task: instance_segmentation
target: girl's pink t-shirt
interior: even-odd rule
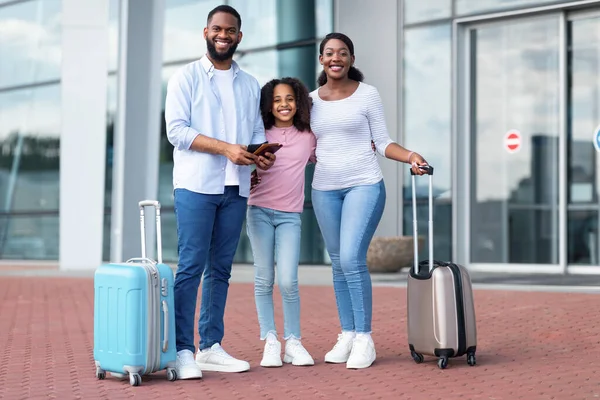
[[[276,142],[284,145],[275,153],[276,160],[270,169],[265,171],[256,168],[261,181],[250,193],[248,204],[286,212],[302,212],[304,203],[305,169],[308,162],[316,162],[315,150],[316,146],[316,139],[313,133],[309,131],[300,132],[295,126],[283,128],[273,127],[266,131],[267,141],[271,143]]]

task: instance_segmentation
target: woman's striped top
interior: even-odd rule
[[[375,143],[378,153],[384,156],[387,146],[393,142],[389,136],[385,121],[382,102],[378,91],[375,87],[361,82],[355,92],[345,99],[330,101],[323,100],[318,96],[318,88],[309,94],[313,100],[313,105],[311,111],[311,127],[317,139],[316,155],[317,159],[312,187],[317,190],[337,190],[360,185],[374,184],[380,181],[383,177],[376,155],[371,146],[371,139]]]

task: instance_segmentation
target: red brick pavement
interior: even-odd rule
[[[230,353],[250,361],[252,370],[243,374],[205,373],[203,380],[167,382],[165,371],[144,378],[141,387],[131,387],[127,381],[108,376],[103,382],[96,379],[93,358],[93,285],[92,279],[70,278],[19,278],[1,277],[0,285],[0,399],[111,399],[131,398],[154,399],[369,399],[590,399],[600,397],[600,311],[598,295],[562,293],[538,293],[479,290],[475,292],[479,336],[477,366],[469,367],[464,359],[452,359],[447,370],[438,370],[434,357],[419,366],[413,362],[407,349],[405,322],[405,290],[398,288],[374,288],[374,335],[378,356],[376,363],[367,370],[347,370],[344,365],[323,364],[323,355],[334,343],[339,328],[331,287],[302,286],[302,326],[305,345],[317,362],[312,368],[287,365],[281,368],[265,369],[259,366],[262,344],[258,339],[258,328],[251,284],[232,284],[226,314],[226,335],[223,345]],[[281,307],[276,308],[277,324],[281,326]]]

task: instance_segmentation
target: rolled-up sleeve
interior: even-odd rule
[[[199,133],[191,128],[191,110],[192,88],[191,77],[187,76],[183,71],[179,71],[170,78],[167,88],[165,107],[165,117],[167,136],[170,143],[178,150],[190,150],[192,143]]]
[[[255,109],[255,120],[252,137],[251,143],[254,144],[263,143],[267,141],[265,133],[264,124],[261,113],[260,108],[260,86],[256,80],[257,99]]]
[[[394,142],[390,137],[387,129],[383,107],[380,95],[376,88],[373,87],[371,93],[369,93],[367,104],[367,115],[372,138],[372,139],[375,144],[377,151],[381,156],[385,157],[385,151],[388,145]]]

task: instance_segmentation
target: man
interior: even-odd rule
[[[179,379],[202,378],[202,370],[228,372],[240,372],[249,370],[249,363],[231,356],[220,346],[224,333],[224,313],[233,258],[237,247],[246,210],[250,186],[251,163],[266,171],[273,163],[276,157],[269,153],[259,157],[247,152],[247,144],[266,142],[264,128],[259,109],[260,97],[260,86],[257,80],[240,69],[232,58],[242,38],[240,15],[233,7],[222,5],[209,12],[204,33],[208,52],[201,59],[185,66],[175,73],[168,83],[165,110],[168,138],[174,147],[173,183],[178,235],[179,263],[174,286],[177,358],[176,368]],[[197,296],[202,274],[204,274],[199,324],[200,344],[194,361],[194,319]]]

